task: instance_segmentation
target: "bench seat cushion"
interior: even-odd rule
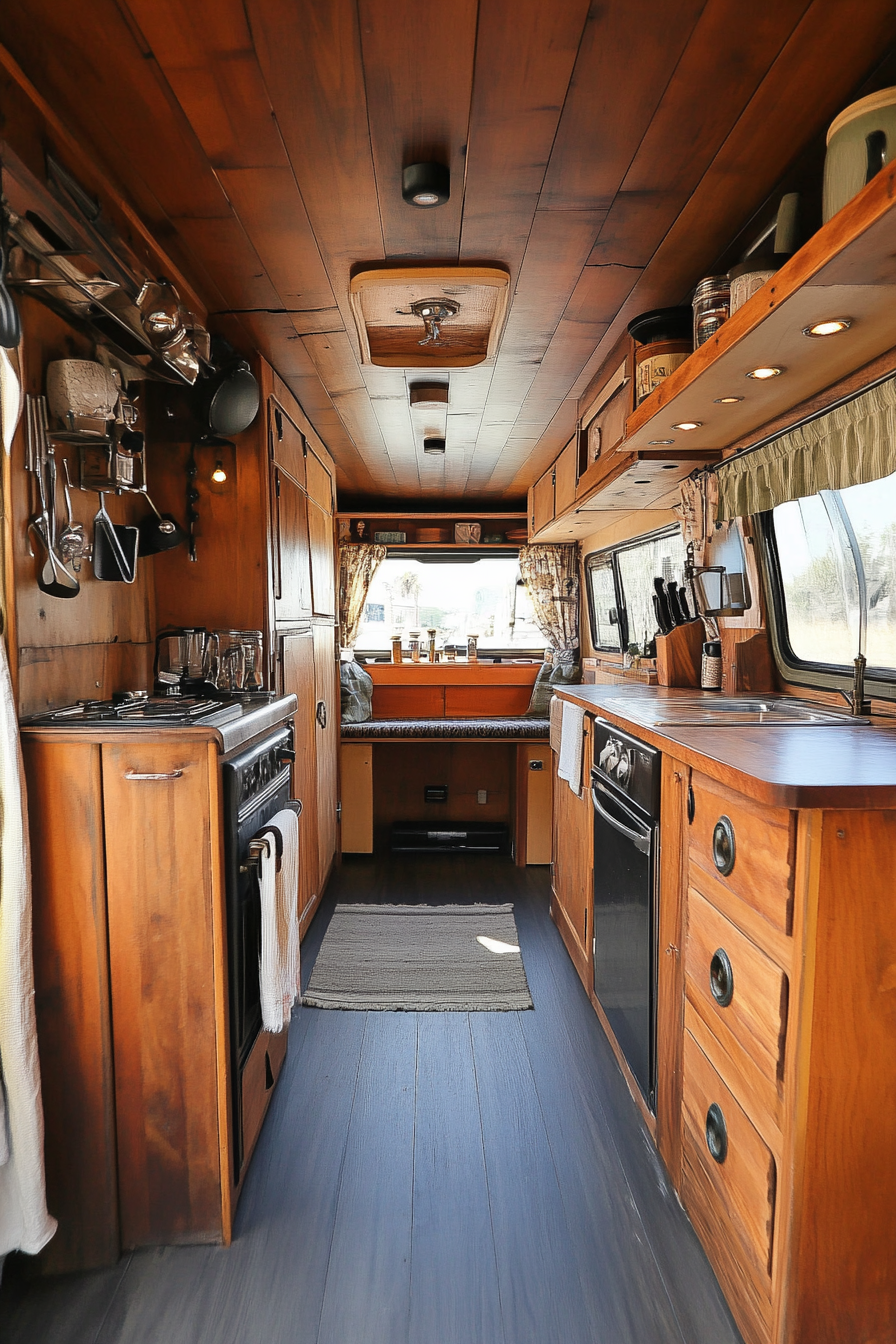
[[[452,737],[464,738],[521,739],[547,739],[549,734],[549,718],[506,717],[502,718],[426,719],[376,719],[361,723],[342,723],[341,735],[343,739],[376,739]]]

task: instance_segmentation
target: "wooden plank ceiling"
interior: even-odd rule
[[[632,316],[648,308],[681,301],[896,40],[893,0],[864,0],[859,6],[816,0],[681,0],[665,7],[652,0],[92,0],[27,0],[2,8],[0,39],[67,126],[108,170],[237,339],[261,350],[290,385],[337,461],[340,490],[356,497],[466,497],[484,502],[517,499],[574,432],[581,396]],[[411,371],[362,366],[348,301],[349,274],[365,264],[500,263],[511,272],[512,300],[497,356],[478,368],[451,371],[446,457],[425,458],[407,404]],[[431,158],[449,164],[453,189],[447,205],[427,212],[405,204],[399,191],[403,164]]]

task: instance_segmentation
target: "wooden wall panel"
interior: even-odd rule
[[[512,823],[512,795],[516,756],[516,744],[431,742],[422,744],[405,741],[398,743],[373,743],[375,781],[389,781],[389,787],[374,789],[374,825],[380,840],[383,836],[383,828],[396,821],[425,821],[437,825],[459,822],[482,821]],[[422,792],[426,785],[447,785],[449,800],[445,803],[426,803]],[[483,805],[477,801],[478,791],[485,789],[488,801]]]

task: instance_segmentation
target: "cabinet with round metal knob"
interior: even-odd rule
[[[724,876],[728,876],[734,869],[736,858],[736,846],[735,833],[733,824],[728,816],[724,815],[718,819],[713,830],[712,847],[713,862],[717,870]]]

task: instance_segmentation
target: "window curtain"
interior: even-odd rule
[[[722,521],[766,511],[780,504],[809,496],[825,489],[840,489],[881,479],[896,472],[896,379],[892,379],[758,449],[717,468],[718,496],[715,519]]]
[[[535,620],[541,632],[552,647],[560,664],[573,663],[577,660],[579,644],[579,600],[578,547],[574,544],[535,544],[521,548],[519,553],[520,571],[533,605]]]
[[[372,578],[387,553],[386,546],[359,543],[343,545],[340,549],[339,584],[339,602],[340,638],[342,647],[352,649],[357,638],[363,612]]]

